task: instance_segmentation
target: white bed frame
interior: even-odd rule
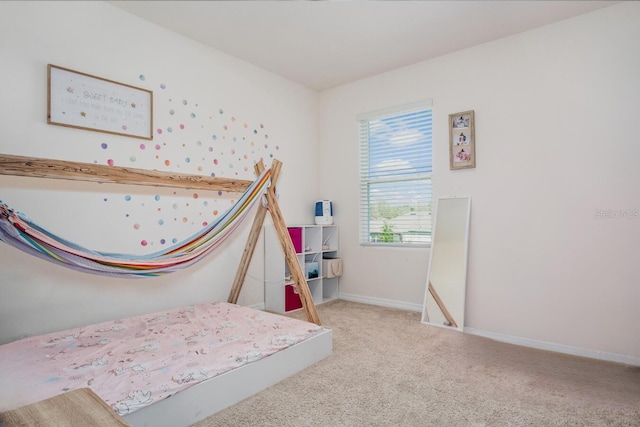
[[[134,427],[187,427],[217,412],[243,400],[295,374],[329,356],[332,352],[332,330],[326,329],[315,336],[269,356],[195,385],[168,398],[140,409],[123,417]]]

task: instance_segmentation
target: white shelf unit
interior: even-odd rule
[[[288,227],[297,256],[298,260],[307,280],[312,297],[316,305],[338,298],[339,288],[339,277],[327,278],[322,265],[322,259],[338,259],[338,228],[334,225],[300,225]],[[264,231],[265,257],[265,282],[264,289],[266,310],[281,313],[298,309],[300,304],[298,295],[292,293],[297,291],[286,261],[280,242],[273,226],[266,226]],[[313,266],[317,268],[317,276],[314,272]],[[317,262],[317,267],[313,265]]]

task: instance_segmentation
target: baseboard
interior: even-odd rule
[[[497,341],[543,350],[583,357],[631,365],[640,366],[640,359],[630,356],[575,347],[554,343],[511,336],[493,332],[481,330],[474,328],[464,327],[464,332],[492,339]],[[340,293],[338,298],[348,301],[381,306],[419,312],[422,312],[422,305],[408,303],[400,301],[377,298],[359,295]]]
[[[339,293],[339,299],[348,301],[381,306],[385,307],[402,309],[410,311],[422,312],[422,305],[409,303],[400,301],[377,298],[351,294]]]
[[[583,357],[637,366],[640,366],[640,359],[630,356],[587,349],[548,342],[516,337],[488,331],[481,330],[473,328],[465,327],[463,332],[492,339],[497,341],[543,350]]]
[[[254,304],[247,307],[249,307],[256,310],[260,310],[260,311],[265,309],[265,305],[263,301],[262,303]]]

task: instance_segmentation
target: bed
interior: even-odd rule
[[[317,362],[331,354],[332,348],[331,331],[315,324],[226,302],[216,302],[194,305],[27,338],[0,346],[0,412],[11,410],[73,390],[88,387],[133,426],[187,426],[248,397]]]

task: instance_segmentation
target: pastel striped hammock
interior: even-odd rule
[[[18,249],[42,259],[62,265],[77,271],[107,276],[124,278],[129,277],[134,278],[154,276],[170,273],[194,264],[221,244],[239,225],[262,197],[268,186],[271,169],[266,169],[247,189],[232,207],[211,224],[196,234],[164,250],[145,255],[131,255],[93,251],[57,236],[40,227],[23,214],[10,208],[0,200],[0,240]]]

